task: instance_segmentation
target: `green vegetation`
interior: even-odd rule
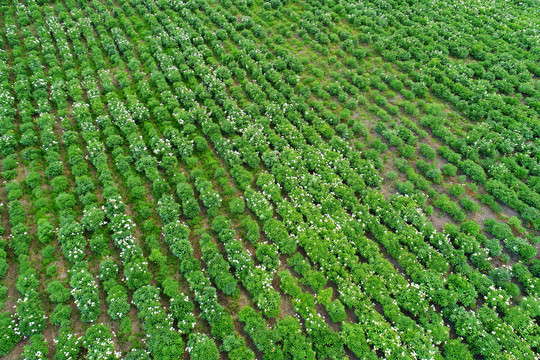
[[[30,359],[234,359],[536,359],[540,350],[540,263],[538,253],[540,238],[540,45],[540,7],[533,1],[421,1],[219,0],[0,0],[0,357]]]

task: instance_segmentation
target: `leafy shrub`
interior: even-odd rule
[[[268,236],[269,240],[275,243],[283,254],[291,254],[295,252],[297,247],[296,240],[290,236],[285,227],[281,222],[275,219],[270,219],[265,222],[263,227],[264,233]]]
[[[343,322],[346,318],[347,314],[346,313],[345,308],[339,299],[336,300],[331,302],[326,306],[325,307],[329,314],[333,322]]]
[[[467,344],[463,343],[460,339],[450,339],[444,346],[444,355],[446,359],[453,360],[473,360],[473,356],[469,351]]]
[[[166,360],[170,360],[178,358],[181,354],[184,344],[179,332],[174,330],[172,318],[167,316],[159,300],[159,290],[152,286],[147,285],[137,289],[133,295],[133,302],[139,311],[138,315],[143,322],[143,327],[147,334],[147,342],[148,348],[154,357]]]
[[[292,356],[296,355],[303,359],[310,360],[315,360],[316,355],[306,337],[302,334],[301,327],[299,320],[291,316],[287,316],[278,321],[275,327],[275,331],[278,333],[278,337],[280,338],[283,345],[283,351],[286,356],[288,355]]]
[[[238,186],[241,190],[245,190],[253,183],[254,177],[252,173],[246,170],[240,165],[235,165],[231,170],[231,174],[234,178]]]
[[[7,272],[8,268],[7,258],[7,254],[5,250],[1,247],[0,248],[0,279],[3,279]]]
[[[63,284],[56,280],[52,281],[47,287],[47,291],[49,295],[51,302],[56,303],[63,303],[67,301],[70,297],[71,296],[70,291],[66,288],[65,288]]]
[[[485,183],[487,179],[487,177],[483,168],[479,165],[475,163],[472,160],[468,159],[466,160],[461,162],[460,161],[458,165],[463,172],[467,175],[471,177],[472,179],[481,183]]]
[[[434,205],[438,207],[442,210],[447,213],[454,218],[455,221],[460,222],[466,220],[466,215],[456,203],[452,201],[445,194],[441,194],[434,202]]]
[[[358,358],[367,359],[371,360],[378,358],[371,350],[368,344],[363,330],[361,325],[356,323],[344,322],[342,326],[343,332],[343,340],[345,344]]]
[[[456,184],[457,185],[452,185],[449,190],[449,192],[451,196],[458,197],[462,195],[465,191],[465,189],[462,185]]]
[[[508,219],[508,224],[512,227],[516,229],[520,234],[524,234],[526,233],[526,229],[522,226],[522,222],[521,221],[518,217],[514,216],[513,216]]]
[[[397,179],[398,175],[399,174],[395,171],[389,171],[388,173],[387,171],[386,177],[388,181],[392,181]]]
[[[497,238],[497,239],[502,240],[513,237],[513,234],[510,228],[507,224],[498,222],[496,220],[492,219],[488,219],[484,221],[484,223],[486,231],[490,233]]]
[[[203,255],[203,259],[207,265],[207,273],[210,279],[212,279],[216,286],[227,295],[232,295],[236,290],[236,281],[230,273],[229,270],[229,264],[222,256],[214,242],[211,241],[211,237],[207,234],[203,234],[201,237],[201,248]]]
[[[50,321],[55,325],[61,327],[67,327],[69,326],[71,322],[71,318],[72,310],[70,306],[62,304],[57,304],[59,305],[56,305],[52,313],[51,312]]]
[[[272,272],[277,270],[279,265],[279,254],[275,245],[263,243],[258,246],[256,252],[256,257],[259,262],[265,267],[265,270]]]
[[[444,176],[454,177],[455,176],[457,171],[457,167],[449,163],[442,165],[441,169]]]
[[[449,147],[445,146],[442,146],[438,148],[438,150],[439,154],[450,162],[455,164],[459,163],[461,159],[461,155],[452,151]]]
[[[205,138],[201,136],[195,136],[193,140],[195,150],[199,152],[201,152],[205,151],[208,147],[208,146],[207,142]]]
[[[484,243],[485,249],[486,247],[489,251],[490,256],[500,256],[502,252],[502,247],[497,239],[493,238],[491,239],[487,239]]]
[[[56,206],[60,211],[69,209],[70,210],[74,207],[76,203],[76,199],[75,198],[72,194],[62,193],[56,197]]]
[[[463,208],[467,211],[469,211],[475,213],[479,211],[480,209],[480,205],[475,202],[471,200],[467,197],[465,197],[459,200]]]
[[[411,146],[412,145],[405,144],[399,148],[400,156],[401,156],[406,159],[410,159],[413,158],[416,150],[415,147]]]
[[[243,199],[244,198],[234,198],[230,200],[229,205],[229,209],[232,214],[241,214],[244,212],[245,208],[245,203]]]
[[[513,253],[520,255],[524,259],[528,260],[536,257],[537,253],[537,250],[535,246],[529,244],[526,239],[521,238],[512,236],[505,241],[505,245],[507,249]]]
[[[99,233],[94,233],[90,239],[89,241],[89,245],[92,252],[99,255],[104,255],[108,253],[109,251],[109,247],[107,239],[103,234]]]
[[[258,223],[248,216],[246,216],[241,222],[241,226],[245,233],[246,239],[253,244],[254,244],[258,241],[260,236]]]
[[[507,282],[511,280],[511,276],[509,272],[505,268],[499,267],[501,268],[493,268],[489,273],[490,278],[493,280],[496,285],[501,286],[505,282]]]
[[[325,287],[327,283],[327,279],[321,272],[312,270],[309,270],[304,274],[304,278],[302,280],[303,283],[310,286],[313,290],[316,293],[320,291]]]
[[[428,160],[432,160],[436,158],[437,154],[435,150],[431,147],[428,145],[424,144],[420,144],[420,145],[419,149],[423,156],[425,156]]]
[[[419,169],[425,174],[427,178],[433,181],[434,183],[439,184],[442,182],[442,174],[441,172],[436,165],[432,164],[429,164],[421,160],[419,160],[416,164]]]

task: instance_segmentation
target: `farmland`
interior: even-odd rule
[[[540,4],[535,0],[519,2],[496,0],[457,1],[215,0],[0,0],[0,359],[254,360],[317,359],[536,359],[540,351],[540,24]]]

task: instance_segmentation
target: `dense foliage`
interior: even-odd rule
[[[540,45],[540,9],[534,1],[446,1],[196,0],[177,1],[151,0],[0,0],[0,357],[28,359],[207,359],[253,360],[258,359],[536,359],[540,350],[540,262],[538,258],[540,222]]]

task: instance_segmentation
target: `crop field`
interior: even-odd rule
[[[252,360],[387,359],[539,359],[540,347],[540,2],[491,0],[402,1],[394,0],[0,0],[0,359]]]

